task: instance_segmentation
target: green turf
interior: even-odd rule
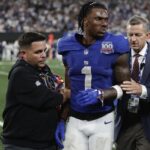
[[[62,63],[63,62],[61,62],[56,59],[54,60],[48,60],[47,62],[53,72],[57,74],[62,76],[63,79],[64,77],[64,67]]]
[[[5,97],[7,85],[7,76],[1,75],[0,75],[0,120],[2,120],[1,115],[4,107],[5,101]]]
[[[2,121],[2,114],[4,107],[5,101],[5,97],[7,85],[7,77],[8,69],[9,71],[12,63],[6,62],[0,62],[0,121]],[[0,150],[3,150],[3,146],[0,140]],[[0,127],[0,134],[2,131],[2,127]]]

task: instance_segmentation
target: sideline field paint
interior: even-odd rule
[[[7,72],[1,71],[0,70],[0,75],[6,75],[7,77],[8,73]]]
[[[3,122],[1,120],[0,122],[0,127],[4,126],[3,125]]]

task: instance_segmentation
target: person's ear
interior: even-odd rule
[[[150,41],[150,32],[147,33],[147,37]]]
[[[21,51],[18,53],[18,57],[22,59],[23,59],[27,56],[24,55],[26,54],[25,51]]]

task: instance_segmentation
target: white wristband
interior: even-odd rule
[[[123,92],[120,86],[119,85],[115,85],[111,87],[115,89],[117,93],[117,97],[115,98],[120,99],[122,97],[123,93]]]

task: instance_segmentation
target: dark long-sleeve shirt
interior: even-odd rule
[[[47,66],[44,69],[40,70],[30,65],[23,60],[19,60],[13,67],[11,71],[10,71],[8,88],[6,98],[6,106],[4,110],[3,117],[4,121],[3,132],[2,137],[3,135],[3,144],[13,144],[19,146],[31,147],[36,148],[43,148],[55,144],[54,139],[54,134],[57,122],[58,116],[57,111],[57,107],[62,104],[63,97],[60,93],[56,92],[53,86],[50,88],[46,86],[45,81],[46,81],[42,76],[45,75],[51,79],[51,78],[52,74],[50,70]],[[48,84],[53,84],[52,80]]]

